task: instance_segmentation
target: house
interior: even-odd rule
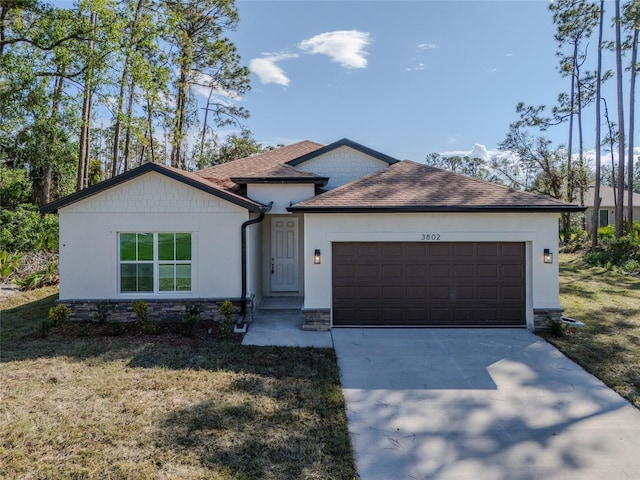
[[[598,218],[600,227],[614,224],[615,218],[615,214],[616,196],[617,190],[614,191],[613,187],[602,185],[600,187],[600,197],[601,201]],[[590,186],[585,193],[584,203],[587,208],[585,214],[587,231],[590,231],[593,218],[593,211],[595,192],[595,186]],[[633,220],[640,222],[640,194],[633,192]],[[623,218],[627,220],[628,210],[628,191],[625,189],[623,204]]]
[[[178,316],[186,302],[200,305],[206,315],[215,315],[220,302],[229,298],[241,308],[241,318],[250,323],[253,309],[267,296],[303,296],[304,329],[321,330],[343,326],[526,326],[532,329],[560,315],[558,269],[558,217],[561,212],[584,211],[583,207],[485,182],[409,161],[400,161],[345,138],[328,145],[306,141],[194,172],[149,163],[42,207],[42,213],[58,213],[60,222],[60,302],[69,305],[76,317],[91,315],[100,303],[106,303],[113,317],[132,318],[131,302],[140,298],[149,303],[149,317]]]

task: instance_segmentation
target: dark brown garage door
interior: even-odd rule
[[[491,326],[508,326],[525,325],[525,243],[479,242],[455,243],[350,242],[333,244],[333,326],[364,325]]]

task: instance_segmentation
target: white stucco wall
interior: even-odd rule
[[[118,232],[192,231],[192,292],[188,294],[157,294],[157,298],[239,298],[241,291],[241,224],[249,218],[247,210],[224,200],[190,187],[155,172],[151,172],[59,210],[60,224],[60,300],[90,299],[115,299],[132,298],[131,294],[119,294],[118,289]],[[145,299],[153,296],[145,293]]]
[[[314,196],[315,192],[315,188],[313,184],[249,184],[247,187],[247,197],[253,200],[267,205],[271,202],[274,202],[269,214],[289,214],[286,209],[293,203],[296,203]]]
[[[479,241],[526,242],[526,273],[527,323],[532,326],[534,308],[559,308],[558,249],[558,215],[542,213],[500,213],[450,214],[406,213],[376,214],[306,214],[304,233],[304,262],[305,294],[304,309],[332,308],[332,242],[359,241],[421,241],[422,234],[440,234],[440,242],[474,242]],[[544,264],[542,258],[544,248],[549,248],[554,255],[553,264]],[[321,249],[322,262],[319,266],[313,264],[314,249]]]
[[[259,304],[264,294],[262,267],[262,232],[268,222],[268,215],[262,222],[248,226],[246,235],[247,239],[247,297],[254,296],[254,306]],[[254,213],[253,218],[258,217]]]
[[[332,189],[381,170],[388,167],[388,163],[374,158],[346,146],[343,146],[300,164],[295,167],[299,169],[317,174],[324,177],[329,177],[329,181],[324,188],[328,189]]]

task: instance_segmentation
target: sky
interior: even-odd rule
[[[552,107],[559,93],[569,91],[570,81],[558,73],[557,43],[548,0],[416,0],[412,1],[380,0],[235,0],[240,19],[237,31],[227,33],[236,46],[243,64],[250,68],[251,91],[238,98],[223,91],[224,100],[236,102],[250,111],[250,118],[242,122],[262,145],[291,144],[305,139],[327,144],[346,137],[395,158],[422,161],[431,153],[471,155],[486,159],[505,138],[510,124],[518,118],[515,109],[518,102]],[[567,143],[568,127],[562,124],[543,133],[557,145]],[[605,94],[615,119],[615,84],[610,80]],[[585,147],[592,150],[594,124],[585,119]],[[193,89],[201,105],[206,99],[208,89]],[[595,62],[596,35],[588,45],[591,61]],[[73,0],[50,0],[54,4],[68,8]],[[606,0],[605,11],[612,12],[613,0]],[[219,130],[219,137],[223,138],[232,131]],[[610,39],[613,31],[610,27],[604,35]],[[197,138],[199,129],[195,128],[191,136]],[[594,70],[596,65],[587,65],[583,68]]]
[[[454,1],[273,1],[239,0],[237,4],[240,17],[239,28],[231,36],[243,61],[250,67],[252,90],[239,101],[252,113],[246,124],[257,141],[266,144],[288,144],[305,139],[327,144],[345,137],[397,158],[421,161],[431,152],[482,153],[483,149],[493,150],[505,137],[510,123],[518,118],[514,109],[518,102],[552,105],[558,93],[568,89],[568,79],[561,78],[557,70],[555,31],[547,1]],[[566,128],[548,134],[563,143]]]

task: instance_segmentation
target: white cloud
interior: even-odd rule
[[[470,154],[470,158],[478,158],[487,161],[490,159],[490,155],[485,145],[479,144],[475,144]]]
[[[425,50],[434,49],[438,48],[436,44],[432,43],[425,43],[417,45],[417,48],[421,50]]]
[[[406,71],[412,72],[410,71],[420,71],[425,69],[426,67],[427,66],[423,63],[419,63],[412,67],[408,67],[407,66]]]
[[[232,101],[237,101],[241,100],[240,94],[239,96],[237,92],[226,90],[216,85],[215,79],[209,75],[201,73],[195,73],[191,79],[191,87],[195,94],[203,96],[205,98],[209,98],[212,86],[214,90],[211,96],[223,101],[228,105],[232,105]]]
[[[348,31],[340,31],[326,32],[300,42],[297,46],[304,52],[310,54],[320,54],[327,55],[333,61],[348,69],[363,68],[367,68],[367,61],[366,57],[368,53],[365,49],[371,42],[369,33],[353,30]]]
[[[286,75],[283,69],[278,66],[277,62],[298,57],[300,55],[287,53],[276,53],[274,54],[263,54],[263,57],[250,60],[249,65],[249,69],[258,76],[262,84],[268,84],[272,83],[281,85],[287,87],[291,81]]]

